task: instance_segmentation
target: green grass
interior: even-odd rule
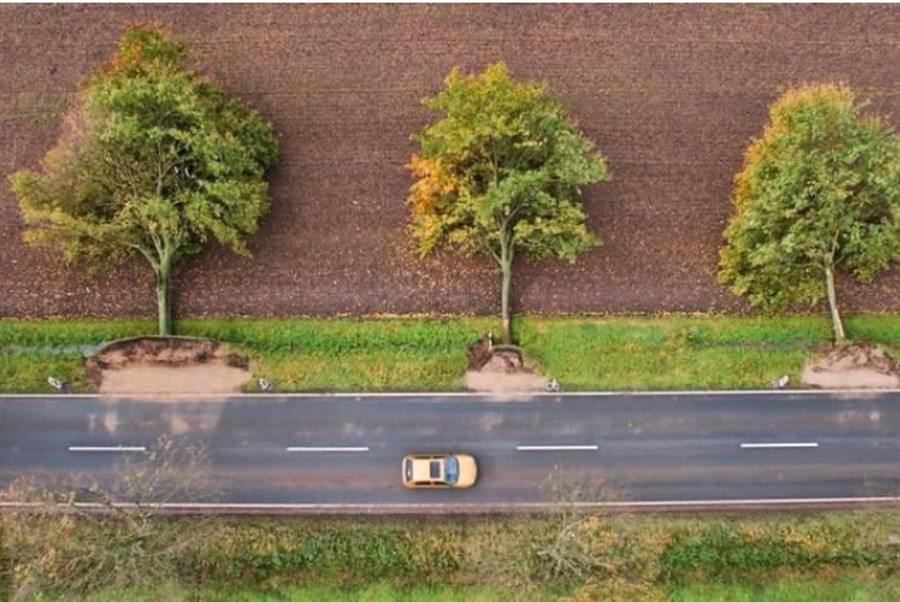
[[[154,332],[155,322],[148,320],[113,319],[109,320],[63,320],[59,319],[37,320],[0,319],[0,347],[11,345],[36,347],[93,344],[146,334]]]
[[[401,589],[387,583],[376,583],[368,586],[351,589],[342,589],[313,586],[304,587],[288,586],[269,591],[214,589],[190,589],[176,584],[160,585],[149,591],[134,589],[108,589],[91,594],[87,597],[77,596],[44,597],[40,599],[55,602],[154,602],[164,599],[170,602],[521,602],[541,600],[547,602],[560,599],[560,595],[544,594],[518,594],[508,588],[490,587],[444,587]],[[668,597],[669,602],[895,602],[900,599],[900,577],[881,579],[860,572],[849,572],[835,577],[825,578],[776,578],[760,584],[731,583],[727,584],[714,583],[697,585],[675,589]]]
[[[872,520],[860,520],[864,514],[826,513],[804,517],[785,515],[761,515],[754,517],[715,517],[664,519],[669,538],[665,549],[659,556],[659,573],[664,581],[671,584],[725,580],[740,574],[785,570],[802,571],[831,566],[847,570],[862,566],[885,569],[897,568],[900,557],[900,547],[887,543],[900,529],[900,511],[893,509],[880,514],[871,514]]]
[[[796,383],[811,347],[829,340],[828,322],[817,318],[799,317],[773,319],[708,316],[667,316],[652,318],[610,318],[600,319],[548,318],[541,320],[524,320],[520,332],[522,344],[533,356],[544,372],[563,382],[567,389],[601,389],[605,390],[757,388],[764,387],[782,374],[788,374]]]
[[[555,517],[382,517],[378,518],[156,517],[139,526],[141,546],[134,547],[135,524],[116,516],[93,515],[75,520],[67,513],[4,513],[3,555],[7,556],[10,580],[23,591],[41,592],[41,599],[103,600],[108,590],[109,599],[226,600],[325,600],[371,602],[383,600],[449,600],[508,599],[512,601],[555,600],[551,592],[572,592],[578,600],[596,599],[597,588],[609,583],[633,587],[630,591],[671,592],[675,601],[714,600],[733,594],[735,600],[802,599],[803,592],[818,592],[811,600],[839,599],[848,592],[867,600],[882,591],[897,592],[900,548],[890,542],[900,531],[900,511],[895,509],[807,514],[692,515],[603,515],[572,517],[564,532]],[[554,559],[566,558],[561,573]]]
[[[514,323],[518,341],[526,350],[526,359],[543,374],[559,379],[567,390],[643,390],[760,388],[786,373],[797,383],[805,361],[816,347],[829,343],[831,326],[825,316],[737,317],[702,315],[670,315],[647,317],[520,317]],[[390,318],[201,319],[179,321],[176,327],[179,334],[212,338],[229,343],[238,351],[250,355],[253,374],[276,382],[281,390],[461,390],[468,345],[497,324],[493,318],[404,317]],[[78,347],[153,332],[153,321],[131,320],[32,321],[0,319],[0,391],[19,392],[47,391],[46,377],[51,374],[71,382],[78,391],[89,391],[91,386],[82,375]],[[900,316],[894,315],[849,316],[846,321],[848,333],[857,339],[879,342],[895,353],[900,352]]]
[[[51,355],[36,353],[17,353],[15,354],[0,354],[0,391],[24,393],[49,392],[47,378],[52,375],[71,384],[74,391],[91,391],[93,386],[86,378],[83,363],[83,357],[79,354],[57,354]]]
[[[459,390],[463,388],[463,373],[466,367],[465,358],[451,352],[421,353],[382,351],[376,354],[361,352],[349,352],[334,356],[306,353],[273,353],[254,357],[251,367],[252,371],[277,383],[280,390],[309,391],[326,390],[367,390],[371,391],[390,390]]]
[[[95,592],[87,597],[76,596],[46,597],[41,599],[56,602],[157,602],[164,599],[168,602],[523,602],[530,599],[520,597],[506,589],[495,587],[444,587],[401,589],[386,583],[378,583],[364,587],[347,589],[312,586],[306,587],[288,586],[270,591],[263,591],[203,588],[197,590],[171,585],[156,587],[150,591],[133,589],[126,590],[112,589]]]
[[[386,583],[378,583],[350,590],[312,586],[306,587],[288,586],[270,591],[199,589],[189,589],[173,584],[156,586],[152,591],[111,589],[95,592],[87,597],[76,596],[46,597],[41,599],[56,602],[155,602],[164,599],[170,602],[523,602],[537,600],[548,602],[560,599],[560,596],[535,594],[517,594],[509,589],[494,587],[445,587],[401,589]],[[900,578],[877,579],[863,573],[852,572],[829,578],[776,578],[762,584],[705,584],[675,589],[668,597],[669,602],[895,602],[900,599]]]
[[[466,366],[465,351],[468,345],[492,327],[490,319],[385,318],[361,319],[344,318],[340,319],[296,319],[187,321],[178,325],[181,333],[232,342],[251,356],[253,373],[276,382],[280,390],[460,390]]]
[[[670,596],[670,602],[895,602],[900,599],[900,577],[895,576],[883,579],[855,572],[848,572],[832,578],[784,578],[758,584],[705,584],[677,589]]]

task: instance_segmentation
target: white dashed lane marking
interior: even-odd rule
[[[800,442],[798,443],[741,443],[740,446],[743,449],[765,449],[788,448],[818,448],[818,442]]]

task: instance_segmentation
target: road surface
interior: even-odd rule
[[[340,511],[379,508],[384,511],[524,509],[554,501],[545,484],[558,467],[566,484],[603,480],[603,488],[580,499],[586,503],[607,503],[612,499],[644,506],[730,503],[753,504],[882,500],[900,495],[900,392],[804,392],[592,394],[541,395],[501,400],[480,395],[276,395],[155,399],[84,396],[0,396],[0,487],[30,473],[50,480],[65,472],[84,484],[121,475],[124,458],[139,462],[164,434],[175,441],[203,445],[209,457],[209,471],[220,489],[217,501],[229,507]],[[476,456],[480,464],[479,483],[469,491],[405,491],[400,482],[400,462],[405,452],[464,451]]]

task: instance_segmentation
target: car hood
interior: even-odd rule
[[[468,487],[474,485],[477,479],[477,464],[474,458],[470,455],[461,454],[456,456],[459,464],[459,477],[457,483],[457,487]]]

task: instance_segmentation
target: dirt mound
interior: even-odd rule
[[[237,391],[250,377],[247,358],[228,351],[227,347],[213,340],[176,337],[143,337],[111,343],[85,362],[86,372],[101,394],[132,393],[228,393]]]
[[[856,343],[837,347],[818,359],[811,362],[806,366],[802,376],[804,384],[814,387],[827,388],[900,388],[900,374],[896,363],[881,347],[868,343]]]
[[[493,348],[489,358],[482,366],[479,372],[496,374],[501,373],[510,374],[531,373],[533,371],[525,366],[522,353],[519,348],[508,346],[498,346]]]
[[[472,348],[470,348],[470,370],[466,373],[465,384],[468,389],[476,391],[497,393],[516,392],[534,392],[546,390],[547,380],[525,365],[521,349],[514,346],[492,346],[488,350],[480,349],[478,360],[480,368],[476,370],[471,369],[472,363]]]
[[[468,371],[480,371],[484,366],[491,359],[493,347],[493,337],[491,332],[488,332],[480,339],[468,347],[467,351],[468,367]]]

